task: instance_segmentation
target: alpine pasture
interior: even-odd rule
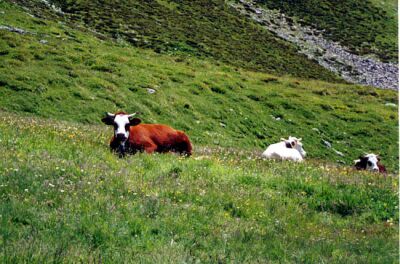
[[[2,263],[93,262],[118,263],[255,263],[260,262],[283,263],[392,263],[398,261],[398,108],[386,103],[397,104],[398,92],[348,84],[330,77],[331,82],[300,78],[301,74],[273,75],[208,58],[175,54],[161,54],[142,47],[135,47],[121,39],[101,37],[84,28],[77,28],[53,18],[30,16],[24,8],[7,1],[0,1],[0,25],[23,29],[24,33],[0,29],[0,258]],[[188,158],[172,154],[139,154],[120,158],[108,149],[113,129],[100,123],[105,111],[119,111],[131,112],[140,111],[142,122],[167,124],[188,134],[193,144],[193,155]],[[259,158],[266,146],[289,136],[301,137],[307,156],[303,163],[269,161]],[[352,169],[353,161],[365,152],[378,152],[390,174],[386,176]]]

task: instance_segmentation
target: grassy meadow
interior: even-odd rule
[[[5,14],[1,15],[4,24],[24,29],[31,33],[21,34],[0,30],[0,110],[87,123],[98,124],[105,111],[124,110],[130,112],[140,111],[144,123],[165,123],[187,132],[194,143],[202,145],[241,148],[260,152],[268,145],[290,135],[304,138],[305,148],[310,157],[350,165],[363,152],[377,152],[382,156],[383,162],[392,173],[398,171],[398,108],[384,105],[397,102],[397,93],[354,85],[338,84],[288,77],[278,77],[193,58],[161,55],[149,50],[134,48],[124,42],[115,42],[111,40],[101,40],[81,31],[74,30],[63,24],[31,17],[13,6],[2,3]],[[324,141],[330,142],[333,148],[344,155],[339,155],[325,145]],[[155,89],[155,93],[149,94],[147,89]]]
[[[24,35],[0,29],[0,263],[73,263],[80,262],[122,263],[127,262],[150,263],[298,263],[395,263],[398,259],[398,182],[395,176],[398,172],[398,107],[386,103],[397,103],[398,92],[341,83],[333,76],[333,83],[313,79],[311,74],[300,79],[301,73],[277,76],[242,68],[222,61],[176,53],[170,55],[136,47],[124,39],[101,36],[83,27],[72,29],[68,22],[49,19],[50,15],[39,18],[28,15],[24,9],[0,0],[0,24],[25,30]],[[140,111],[143,122],[168,124],[187,133],[194,144],[194,156],[186,158],[172,154],[136,155],[121,159],[109,151],[108,144],[113,129],[100,123],[104,111]],[[302,137],[308,155],[306,163],[275,162],[258,159],[267,145],[289,135]],[[390,173],[387,177],[353,170],[350,165],[363,152],[378,152]],[[333,148],[327,148],[325,141],[331,142]],[[155,1],[165,5],[168,1]]]
[[[265,262],[394,263],[398,256],[398,216],[397,179],[310,161],[302,164],[266,161],[254,158],[246,152],[237,153],[196,147],[194,157],[184,158],[172,154],[160,155],[137,155],[121,160],[106,147],[111,132],[102,126],[88,125],[2,113],[0,119],[0,183],[0,218],[1,224],[0,259],[3,263],[88,262],[120,263],[133,261],[142,263],[219,262]]]

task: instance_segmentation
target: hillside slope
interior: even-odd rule
[[[234,9],[225,4],[223,0],[210,1],[206,0],[188,1],[137,1],[133,0],[123,1],[48,1],[61,7],[64,14],[60,15],[48,9],[42,1],[12,0],[27,8],[33,14],[43,18],[50,18],[63,21],[75,27],[80,26],[116,39],[122,39],[134,46],[152,49],[159,53],[170,54],[181,54],[186,56],[206,58],[233,65],[238,67],[281,75],[290,75],[304,78],[319,79],[336,82],[341,80],[336,75],[320,66],[317,62],[309,60],[305,55],[299,54],[295,46],[281,39],[242,16]]]
[[[187,53],[170,56],[135,47],[121,38],[114,40],[84,27],[74,29],[55,18],[53,10],[40,18],[31,16],[31,11],[5,1],[0,1],[0,263],[120,263],[305,263],[395,263],[398,259],[398,181],[393,175],[398,171],[398,118],[397,93],[373,88],[288,77],[280,77],[247,70],[207,58],[188,57]],[[140,111],[143,122],[167,124],[186,131],[194,144],[194,155],[189,158],[168,154],[140,154],[121,159],[109,151],[108,144],[113,130],[100,122],[104,111]],[[262,161],[259,156],[265,146],[287,135],[302,137],[308,155],[305,163]],[[365,151],[379,152],[390,173],[386,177],[351,168],[352,160]]]
[[[334,41],[338,41],[349,48],[354,52],[358,54],[373,54],[379,57],[382,61],[389,62],[387,61],[397,62],[398,58],[397,14],[396,1],[390,0],[383,1],[369,0],[360,1],[356,0],[328,1],[330,0],[289,0],[285,1],[263,0],[256,0],[254,1],[269,8],[279,10],[285,14],[296,17],[299,21],[305,25],[310,25],[318,29],[323,30],[326,37]]]
[[[363,152],[378,152],[391,172],[398,171],[397,131],[398,127],[397,108],[385,104],[397,102],[397,93],[390,91],[379,91],[372,88],[287,78],[280,78],[265,74],[251,72],[194,58],[165,56],[141,49],[133,48],[128,44],[102,40],[77,30],[73,30],[66,25],[32,17],[10,5],[2,3],[1,24],[24,29],[24,34],[1,29],[0,49],[0,109],[9,111],[82,122],[99,123],[104,111],[141,111],[143,121],[150,123],[158,122],[172,125],[187,132],[196,145],[231,147],[250,149],[258,153],[266,146],[284,136],[293,135],[304,138],[306,151],[314,158],[349,164]],[[325,141],[331,142],[333,149],[326,147]],[[150,94],[147,89],[154,89],[156,93]],[[344,154],[339,155],[334,149]]]
[[[173,155],[136,155],[122,160],[105,148],[110,132],[104,127],[13,115],[1,111],[0,118],[0,217],[0,258],[3,263],[56,263],[85,262],[120,263],[132,262],[147,263],[217,263],[252,263],[261,262],[276,263],[313,262],[346,263],[395,263],[398,258],[398,216],[397,179],[390,177],[386,178],[349,169],[322,166],[311,163],[298,164],[250,159],[242,154],[221,152],[206,156],[196,154],[190,158],[183,158]]]
[[[369,54],[357,54],[342,43],[333,40],[335,39],[326,37],[326,30],[316,29],[316,26],[310,25],[305,26],[301,19],[287,15],[278,10],[266,8],[265,5],[260,5],[253,1],[230,1],[229,4],[240,12],[244,16],[248,17],[258,24],[262,27],[276,34],[283,39],[292,43],[299,48],[299,53],[305,54],[308,58],[316,61],[325,68],[340,75],[343,79],[351,83],[366,85],[387,89],[393,89],[398,90],[398,75],[399,69],[397,64],[390,62],[382,62]]]

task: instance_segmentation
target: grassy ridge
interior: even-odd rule
[[[392,61],[396,62],[398,57],[397,14],[395,1],[361,1],[355,0],[333,1],[310,0],[304,1],[288,1],[258,0],[257,2],[273,9],[279,9],[284,13],[301,19],[306,24],[311,25],[321,30],[324,30],[324,35],[332,40],[340,42],[358,54],[374,54],[384,61]]]
[[[134,46],[152,49],[159,53],[168,54],[179,54],[191,57],[198,57],[211,59],[243,68],[282,75],[300,76],[304,78],[319,79],[330,81],[339,81],[338,77],[316,63],[297,53],[297,48],[291,44],[281,40],[269,32],[243,17],[235,10],[227,6],[223,0],[209,1],[205,0],[187,1],[136,1],[132,0],[124,1],[95,1],[51,1],[62,7],[66,14],[63,19],[69,23],[83,26],[117,39],[122,39]],[[52,15],[45,11],[44,4],[40,1],[15,0],[14,1],[30,8],[33,13],[46,18]]]
[[[125,110],[142,112],[143,121],[150,123],[166,123],[187,132],[195,144],[245,148],[260,152],[268,145],[283,136],[294,135],[304,138],[306,149],[311,157],[349,164],[363,152],[377,152],[381,154],[385,165],[393,172],[398,170],[397,133],[397,108],[385,106],[386,102],[397,102],[397,94],[392,91],[385,91],[351,85],[343,85],[289,78],[280,78],[265,74],[251,72],[224,65],[218,66],[207,61],[161,55],[148,51],[131,47],[127,44],[102,41],[61,24],[30,17],[7,4],[2,3],[4,12],[1,23],[22,28],[32,33],[22,35],[0,30],[0,108],[4,110],[82,122],[97,123],[105,111]],[[336,150],[343,152],[345,156],[341,157],[323,144],[323,140],[331,142]],[[149,94],[146,89],[156,89],[155,94]]]
[[[102,126],[93,126],[35,118],[29,118],[3,112],[0,116],[0,200],[0,258],[3,263],[27,262],[32,263],[63,262],[91,262],[120,263],[134,260],[141,263],[212,262],[318,262],[341,263],[346,262],[391,263],[397,260],[398,219],[397,180],[391,177],[385,178],[370,174],[332,167],[316,166],[311,163],[298,164],[261,161],[223,152],[208,156],[195,155],[191,158],[183,158],[173,155],[136,155],[120,160],[106,148],[110,132]]]

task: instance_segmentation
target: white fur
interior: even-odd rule
[[[126,126],[130,123],[129,119],[129,115],[125,115],[119,114],[121,115],[116,115],[114,119],[114,122],[116,125],[117,126],[114,132],[116,137],[118,134],[124,134],[126,139],[129,137],[129,128],[127,131]]]
[[[367,154],[363,156],[368,158],[368,160],[366,170],[373,171],[379,171],[378,162],[379,162],[378,157],[378,155],[372,153],[368,154]],[[357,160],[357,162],[359,161],[361,160]]]
[[[302,143],[299,141],[302,139],[298,139],[294,137],[289,137],[289,140],[281,139],[285,141],[269,145],[266,150],[262,153],[262,158],[272,159],[287,160],[291,160],[297,162],[302,162],[304,158],[306,155],[306,153],[302,147]],[[292,144],[293,148],[287,148],[286,143]]]

